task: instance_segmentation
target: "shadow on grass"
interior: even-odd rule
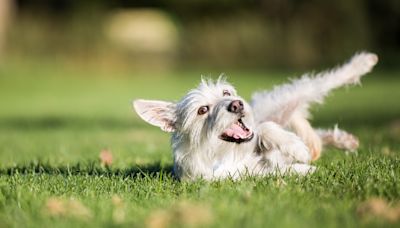
[[[56,166],[44,163],[32,163],[27,165],[23,165],[11,167],[0,168],[0,175],[8,175],[10,176],[18,174],[26,175],[27,174],[45,174],[54,175],[77,176],[83,176],[87,175],[92,176],[99,176],[114,177],[116,176],[125,178],[128,177],[134,178],[153,177],[162,174],[173,177],[173,170],[172,165],[163,166],[159,163],[155,163],[147,165],[139,165],[124,169],[117,168],[103,167],[99,166],[97,162],[88,162],[87,164],[83,164],[79,163],[71,166],[68,165],[64,166]]]

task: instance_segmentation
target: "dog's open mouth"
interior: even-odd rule
[[[234,123],[220,135],[220,139],[230,142],[240,143],[249,141],[253,138],[254,134],[251,130],[246,127],[242,120],[243,119],[237,119],[239,120]]]

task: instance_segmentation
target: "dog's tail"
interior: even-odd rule
[[[293,114],[298,113],[303,117],[308,118],[308,109],[311,103],[322,103],[325,96],[332,90],[345,85],[356,84],[360,82],[360,78],[372,70],[373,66],[378,62],[378,56],[372,53],[363,52],[353,56],[350,61],[332,70],[319,73],[314,76],[307,74],[296,80],[291,80],[293,82],[282,86],[276,87],[271,91],[260,92],[253,95],[252,102],[252,106],[255,113],[255,118],[257,122],[272,121],[276,122],[284,126],[288,124]]]

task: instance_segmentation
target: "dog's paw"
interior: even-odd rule
[[[266,122],[259,126],[258,130],[259,136],[259,147],[263,148],[267,150],[275,149],[279,150],[281,154],[285,159],[287,163],[293,163],[297,162],[302,163],[309,163],[311,160],[311,155],[308,148],[300,138],[295,134],[291,132],[285,130],[278,125],[272,122]]]
[[[333,144],[337,147],[348,151],[353,152],[357,150],[359,146],[359,141],[357,137],[345,131],[338,129],[336,125],[333,134]]]
[[[373,67],[377,64],[378,60],[378,56],[375,54],[373,53],[363,52],[356,55],[352,58],[351,63],[352,67],[357,70],[360,74],[364,74],[367,73],[372,70]]]
[[[309,149],[299,137],[293,133],[287,131],[287,135],[285,137],[278,146],[279,149],[283,155],[287,156],[290,160],[290,162],[310,163],[311,159],[311,154],[309,150]]]
[[[368,53],[366,57],[367,64],[370,64],[368,65],[373,66],[377,64],[379,59],[377,55],[373,53]]]

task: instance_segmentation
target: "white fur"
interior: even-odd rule
[[[163,130],[172,133],[172,145],[174,160],[174,173],[178,178],[193,180],[199,178],[210,180],[231,177],[237,179],[244,175],[265,175],[277,172],[284,173],[295,173],[303,175],[314,171],[315,167],[310,164],[312,156],[313,145],[317,147],[328,140],[334,141],[333,145],[346,149],[346,145],[354,150],[354,145],[349,146],[344,142],[340,143],[341,138],[349,139],[349,137],[329,137],[338,135],[339,130],[333,131],[314,131],[307,119],[309,106],[314,102],[322,103],[323,99],[331,90],[347,84],[358,83],[361,76],[369,72],[377,62],[377,56],[369,53],[361,53],[356,55],[347,63],[331,71],[320,73],[314,77],[306,75],[285,85],[278,87],[271,91],[266,91],[255,94],[250,105],[237,95],[235,89],[221,77],[215,82],[203,79],[199,86],[192,90],[177,103],[161,101],[135,100],[134,107],[140,117],[149,123],[159,127]],[[222,133],[240,118],[254,136],[250,141],[238,143],[225,141],[220,138]],[[228,106],[235,100],[243,101],[243,111],[236,113],[228,110]],[[200,106],[209,106],[209,112],[203,115],[197,113]],[[344,136],[343,130],[339,132]]]

